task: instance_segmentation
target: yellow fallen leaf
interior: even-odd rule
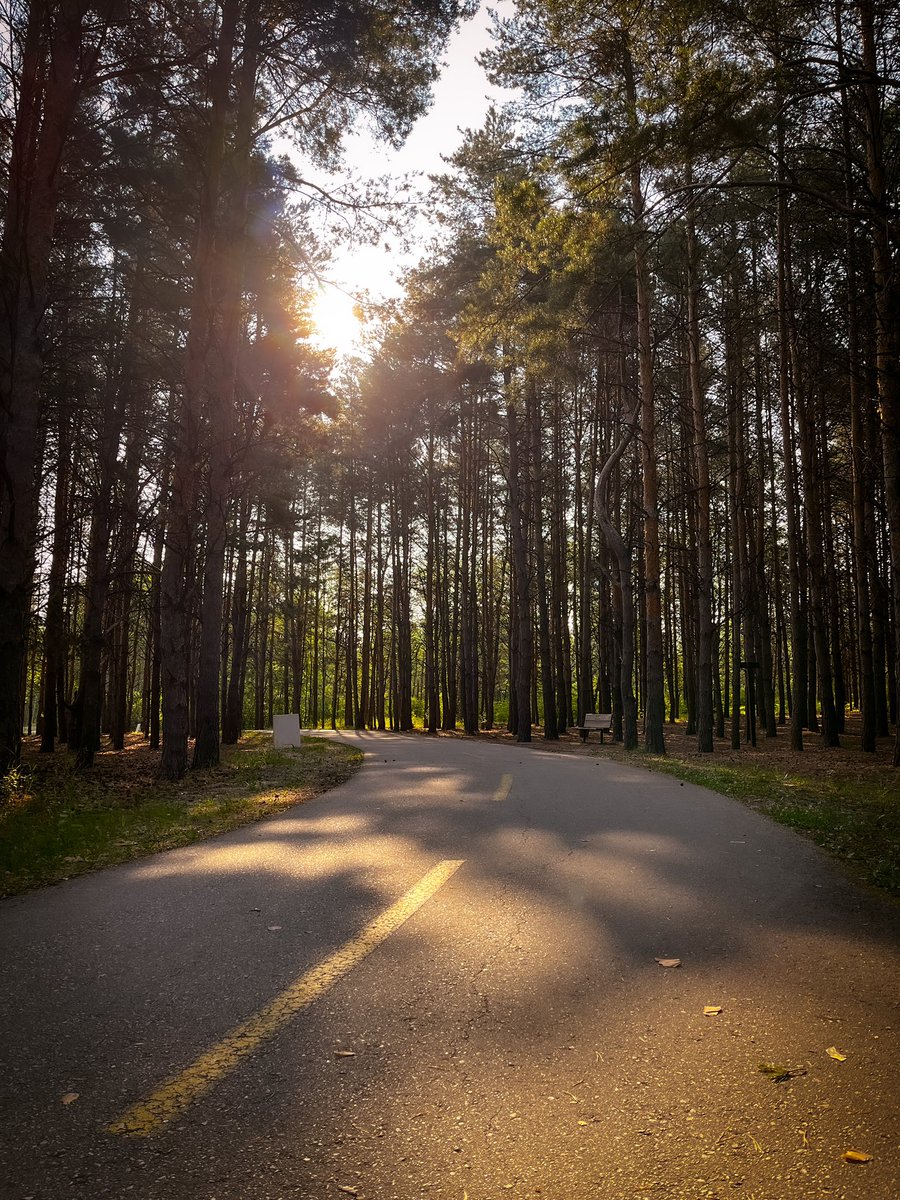
[[[341,1058],[350,1057],[356,1057],[355,1052],[348,1050],[334,1050],[334,1056]]]
[[[872,1155],[867,1153],[853,1150],[847,1150],[841,1156],[843,1160],[849,1163],[866,1163],[872,1161]]]
[[[589,1122],[585,1120],[579,1120],[578,1123],[579,1126],[588,1126]]]
[[[709,1006],[705,1006],[703,1010],[704,1015],[718,1015],[723,1011],[722,1006],[711,1005]]]
[[[64,1105],[69,1105],[76,1101],[79,1097],[79,1093],[75,1092],[68,1092],[61,1097],[61,1103]]]
[[[825,1053],[833,1059],[840,1062],[846,1061],[847,1056],[840,1052],[836,1047],[833,1046],[826,1049]]]
[[[677,958],[656,958],[655,961],[661,966],[665,968],[681,967],[681,960]]]

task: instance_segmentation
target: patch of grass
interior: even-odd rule
[[[852,869],[855,875],[900,897],[900,801],[897,794],[897,775],[889,770],[883,773],[857,772],[850,768],[805,772],[801,768],[785,771],[782,766],[700,764],[671,756],[665,759],[641,754],[641,764],[738,799],[763,812],[780,823],[804,833]]]
[[[223,747],[223,761],[218,768],[190,773],[182,781],[170,782],[156,779],[157,756],[133,740],[124,751],[99,753],[94,771],[76,772],[64,752],[43,758],[30,754],[23,765],[0,780],[0,896],[11,895],[143,855],[180,846],[268,816],[341,784],[359,768],[363,756],[359,750],[327,739],[306,739],[298,750],[274,750],[267,744],[272,736],[260,730],[245,735],[237,747]]]

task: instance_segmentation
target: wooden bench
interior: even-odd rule
[[[599,730],[601,738],[601,743],[603,743],[605,731],[611,731],[612,725],[612,714],[604,714],[586,713],[584,717],[584,723],[577,727],[581,737],[582,742],[586,742],[591,731]]]

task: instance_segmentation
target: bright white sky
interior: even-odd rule
[[[513,0],[482,0],[478,13],[454,34],[445,53],[441,75],[434,87],[433,106],[418,120],[405,144],[398,151],[377,142],[363,131],[351,135],[347,143],[347,162],[362,177],[372,178],[387,175],[398,179],[417,172],[425,187],[428,175],[443,171],[442,157],[450,156],[462,142],[462,131],[481,127],[490,102],[502,103],[514,93],[492,87],[475,57],[490,44],[488,8],[502,16],[513,11]],[[341,354],[354,351],[361,330],[353,313],[354,297],[368,292],[374,300],[399,296],[402,290],[395,277],[419,257],[414,248],[412,257],[401,255],[390,236],[391,252],[386,251],[383,244],[358,246],[338,252],[327,274],[333,285],[323,286],[313,312],[323,345],[335,347]],[[426,219],[419,223],[423,241],[431,233]]]

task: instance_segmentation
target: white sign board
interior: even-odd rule
[[[301,745],[300,723],[299,714],[281,714],[273,716],[273,743],[275,748],[284,747],[297,747]]]

